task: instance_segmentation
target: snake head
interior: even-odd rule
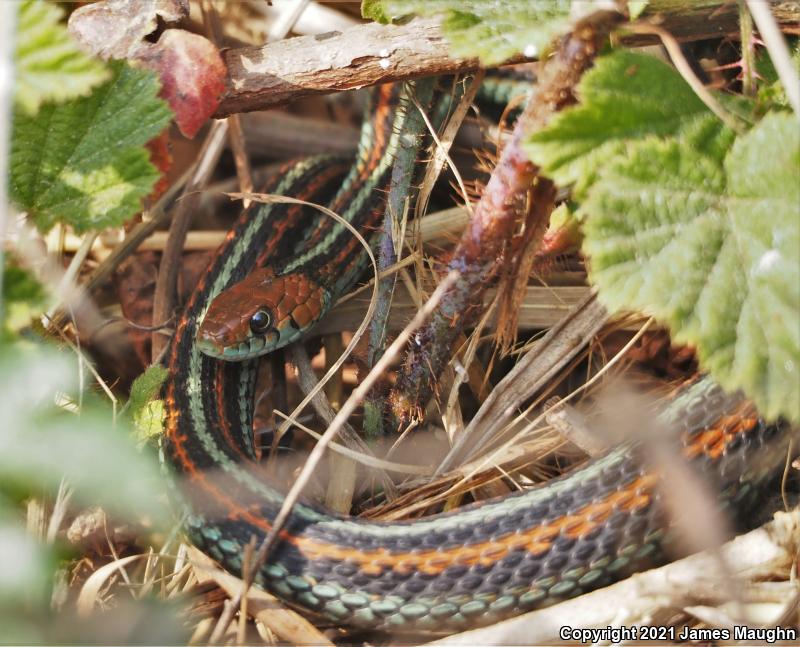
[[[215,358],[231,361],[241,361],[261,356],[295,341],[317,322],[327,310],[330,302],[329,292],[305,275],[294,273],[278,276],[269,268],[261,268],[254,271],[244,279],[220,293],[212,302],[197,331],[197,347],[205,354]]]

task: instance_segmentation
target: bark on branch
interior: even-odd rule
[[[403,25],[362,24],[339,32],[287,39],[261,46],[230,49],[224,55],[228,69],[227,88],[215,116],[220,118],[236,113],[261,110],[305,96],[354,89],[379,83],[472,70],[481,67],[477,58],[452,58],[437,19],[418,19]],[[725,3],[719,0],[652,0],[645,15],[682,41],[738,34],[738,17],[736,3]],[[770,0],[773,12],[781,26],[789,30],[796,29],[800,18],[800,5],[795,2]],[[651,38],[634,35],[623,39],[624,43],[637,45],[656,41]],[[521,57],[508,63],[525,60]]]
[[[451,58],[437,19],[415,19],[402,26],[371,23],[328,34],[293,38],[259,47],[249,47],[230,50],[224,55],[229,72],[226,91],[215,116],[219,118],[233,113],[259,110],[304,96],[353,89],[380,83],[478,69],[480,65],[477,58]]]

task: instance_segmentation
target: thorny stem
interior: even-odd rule
[[[450,263],[450,269],[459,271],[462,279],[447,292],[428,325],[415,336],[390,397],[391,423],[399,428],[417,416],[432,395],[436,380],[450,359],[453,346],[465,328],[480,311],[484,294],[502,258],[523,199],[537,177],[538,169],[529,159],[522,146],[527,135],[543,126],[555,112],[575,101],[573,91],[584,71],[590,67],[613,25],[613,20],[607,18],[601,21],[583,23],[561,41],[556,54],[544,65],[536,93],[517,122],[509,142],[504,149]]]

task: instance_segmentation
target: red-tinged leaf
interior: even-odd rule
[[[169,132],[166,130],[157,137],[149,141],[146,145],[150,153],[150,162],[162,173],[149,197],[153,201],[157,200],[166,190],[169,185],[169,179],[167,174],[173,163],[173,159],[169,145]]]
[[[74,11],[69,22],[69,30],[82,46],[102,57],[138,61],[159,74],[162,86],[161,96],[170,104],[181,132],[191,139],[217,108],[219,95],[223,92],[226,68],[217,48],[206,38],[183,30],[171,29],[164,31],[156,43],[149,42],[146,37],[154,33],[158,26],[157,17],[168,23],[178,21],[188,14],[188,0],[144,0],[133,2],[126,0],[103,0]]]
[[[181,30],[166,30],[156,44],[140,50],[137,58],[160,75],[162,83],[161,97],[167,101],[175,114],[175,119],[182,133],[189,138],[193,137],[205,122],[216,110],[221,95],[225,87],[226,67],[217,48],[204,37]]]
[[[135,59],[141,47],[151,45],[143,39],[154,32],[158,26],[158,16],[166,23],[175,23],[189,14],[189,0],[138,0],[134,3],[127,0],[103,0],[76,9],[70,17],[68,27],[70,32],[82,46],[104,59]]]

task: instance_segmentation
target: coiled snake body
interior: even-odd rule
[[[295,506],[277,544],[258,573],[256,583],[290,603],[341,624],[397,630],[422,629],[450,631],[487,623],[591,590],[664,560],[669,524],[662,510],[659,476],[640,461],[634,444],[624,444],[562,477],[521,493],[410,522],[380,523],[338,516],[302,503]],[[238,360],[300,336],[358,276],[359,252],[342,226],[326,223],[301,236],[296,228],[306,212],[295,204],[254,205],[242,217],[199,284],[179,324],[167,359],[171,375],[165,391],[166,422],[164,456],[181,478],[181,489],[188,512],[187,532],[193,542],[232,572],[241,572],[244,548],[254,536],[259,543],[266,535],[284,498],[260,476],[251,437],[256,361],[229,362],[208,357],[202,350]],[[789,434],[783,425],[766,425],[740,394],[726,394],[707,377],[691,385],[667,404],[660,417],[660,426],[678,431],[683,455],[713,481],[723,505],[744,511],[755,501],[765,482],[785,460]],[[334,158],[312,158],[289,165],[268,191],[321,202],[339,187],[330,207],[362,228],[376,227],[382,215],[382,202],[405,117],[398,87],[380,88],[376,107],[364,127],[357,160],[341,183],[346,166]],[[197,342],[198,329],[217,295],[269,264],[260,282],[269,301],[267,334],[252,325],[253,312],[249,312],[226,333]],[[244,341],[231,342],[227,355],[223,349],[238,327],[251,330]],[[301,284],[306,276],[314,287]]]

